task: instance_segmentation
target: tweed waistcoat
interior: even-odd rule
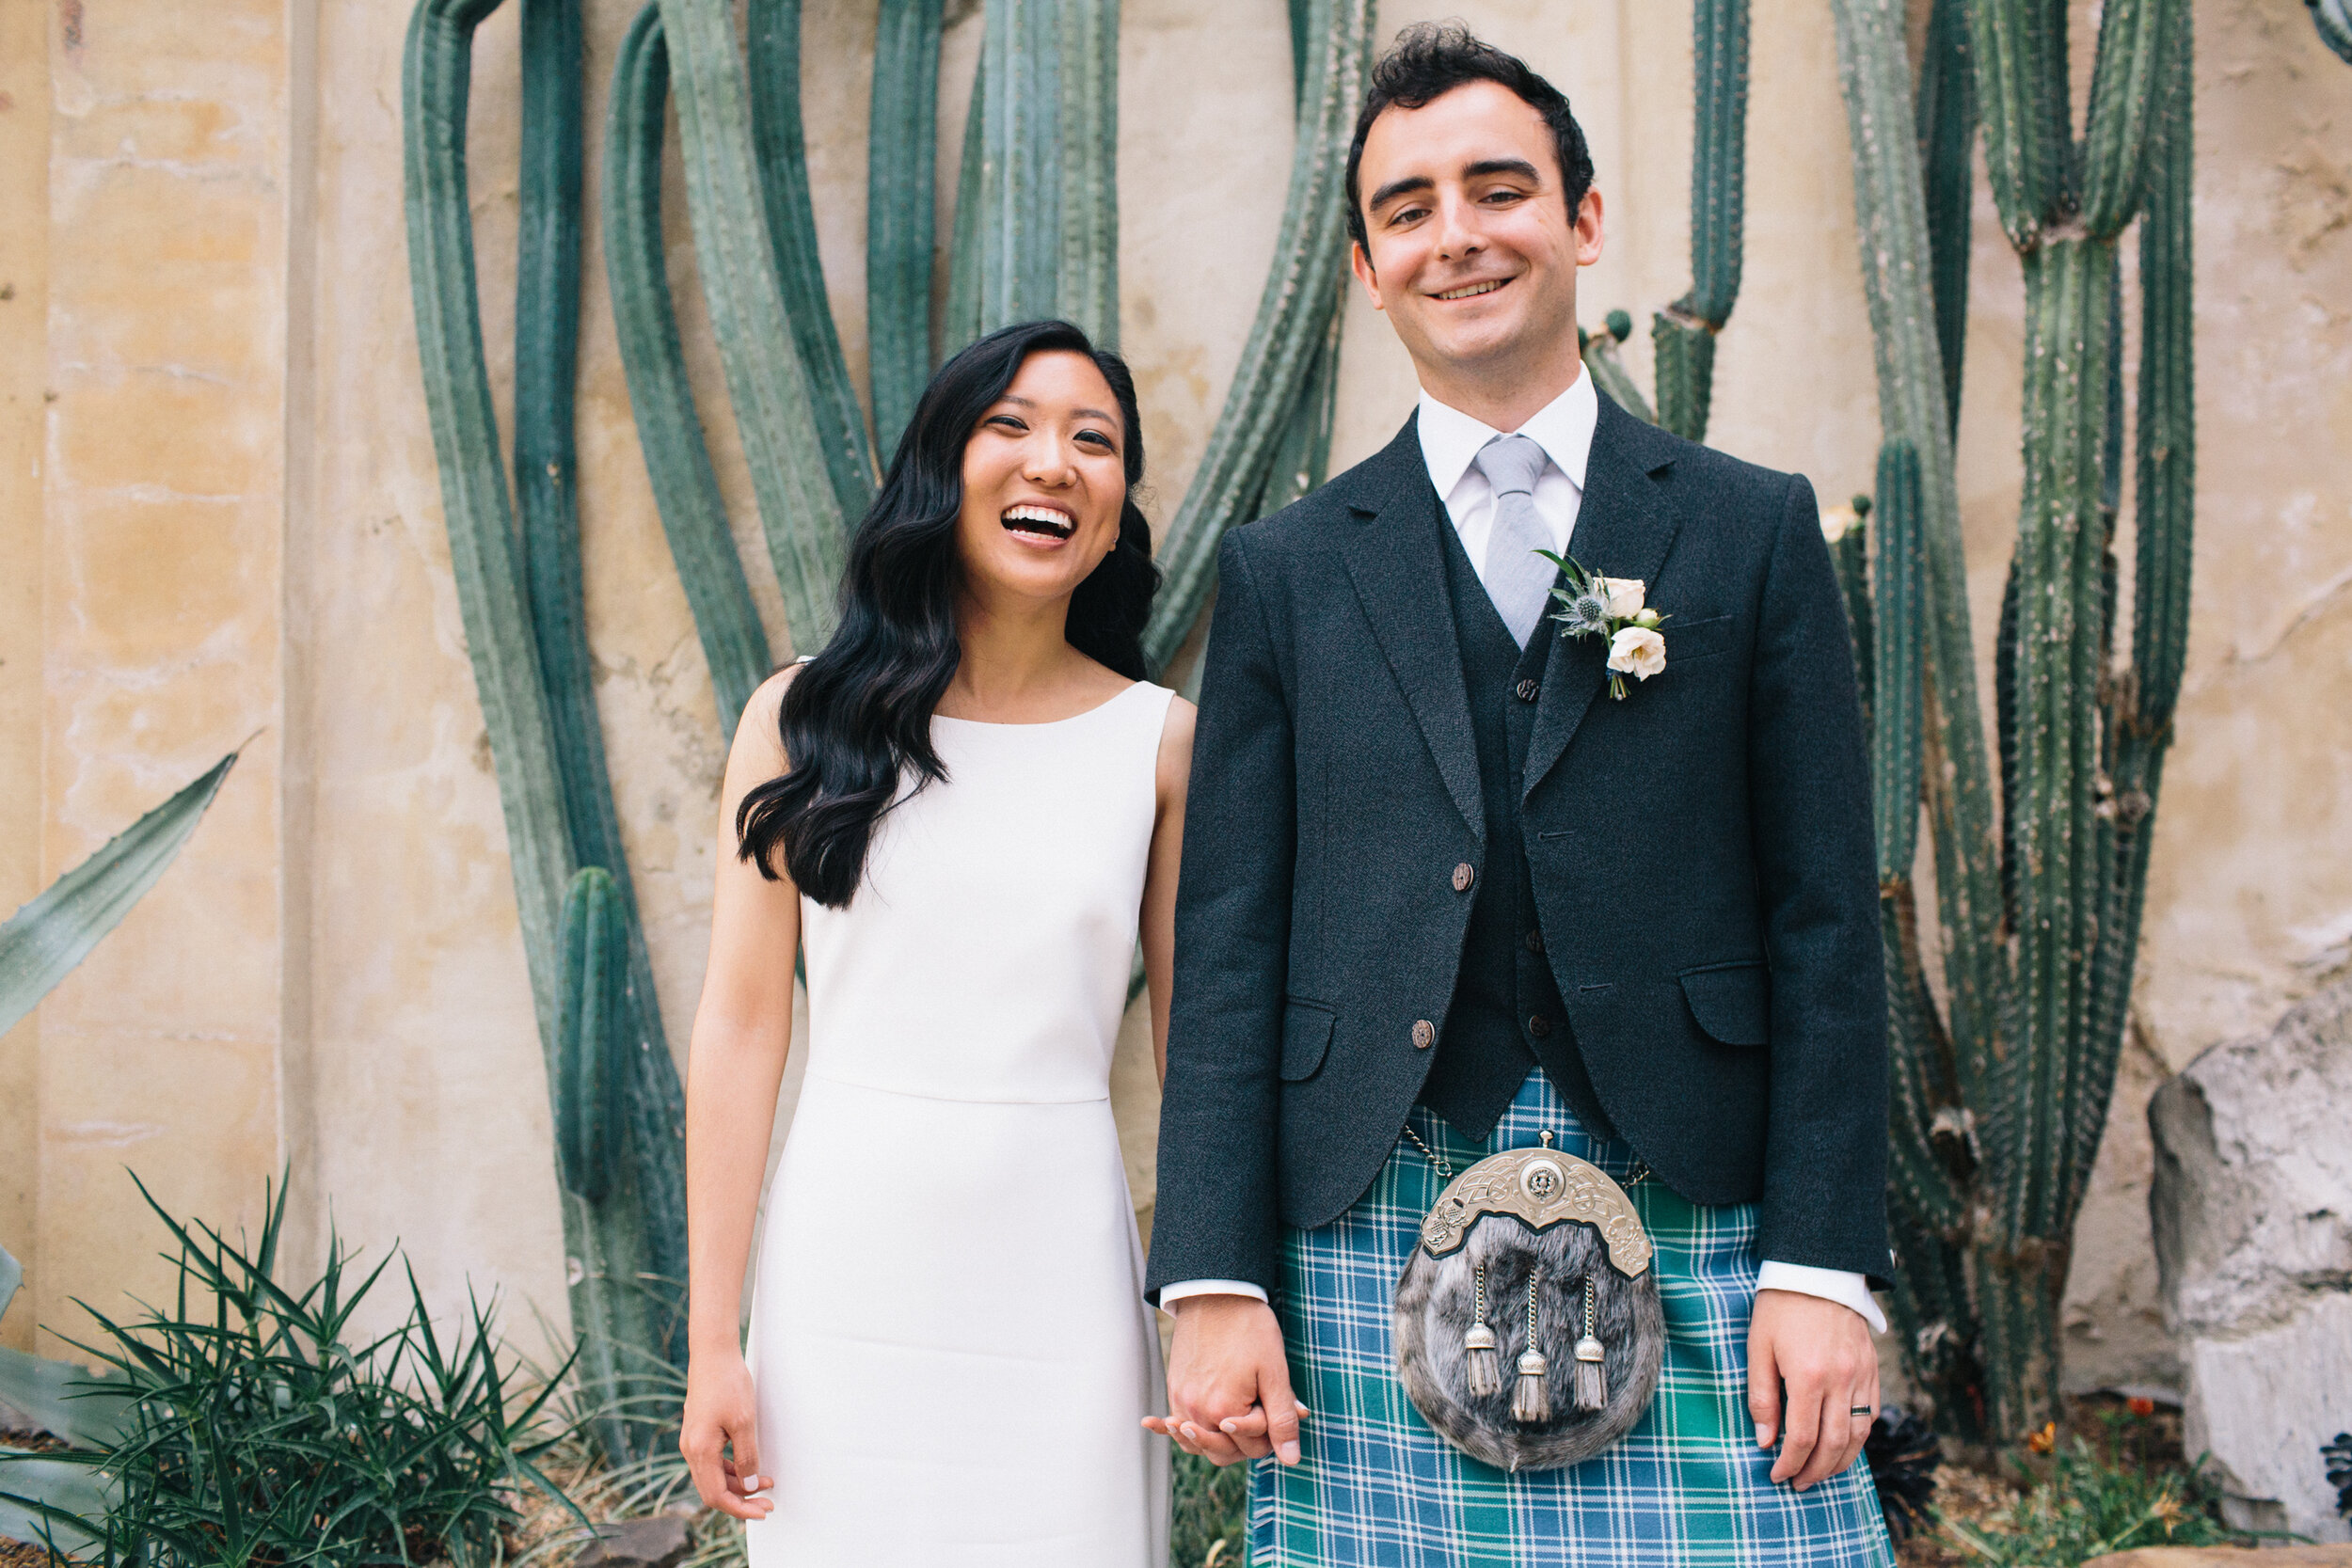
[[[1614,1134],[1592,1087],[1543,947],[1525,848],[1518,783],[1523,775],[1542,680],[1557,628],[1541,621],[1524,651],[1516,643],[1474,570],[1454,529],[1439,518],[1449,594],[1477,752],[1487,841],[1452,1002],[1420,1101],[1468,1138],[1484,1138],[1518,1094],[1530,1067],[1541,1063],[1548,1079],[1588,1128],[1604,1138]]]

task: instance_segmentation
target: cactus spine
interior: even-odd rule
[[[570,507],[569,368],[577,309],[578,180],[578,20],[562,14],[573,0],[533,0],[524,26],[526,75],[574,75],[574,87],[541,82],[530,91],[531,135],[553,143],[525,160],[521,258],[526,323],[517,326],[517,388],[531,387],[532,408],[517,425],[517,451],[533,481],[521,488],[532,538],[519,539],[499,449],[480,325],[464,154],[472,33],[498,0],[422,0],[413,14],[404,61],[404,151],[411,275],[421,365],[468,651],[491,742],[543,1050],[561,1118],[562,904],[578,858],[582,817],[592,832],[611,822],[599,755],[592,780],[567,775],[580,736],[564,735],[546,680],[546,658],[572,659],[578,632],[577,523]],[[632,1027],[630,1154],[599,1205],[566,1192],[563,1206],[574,1324],[588,1351],[590,1402],[609,1408],[632,1396],[625,1366],[672,1359],[682,1250],[682,1185],[675,1073],[666,1051],[642,1025],[654,1011],[649,980],[624,995]],[[609,1439],[628,1452],[628,1433],[615,1422]],[[633,943],[628,967],[644,974],[642,943]],[[614,897],[627,928],[625,885]],[[551,626],[538,625],[539,605],[548,605]]]
[[[1913,113],[1899,8],[1885,0],[1835,0],[1884,426],[1873,580],[1873,766],[1895,1063],[1891,1132],[1900,1318],[1915,1367],[1948,1429],[2011,1443],[2057,1412],[2058,1306],[2072,1233],[2111,1097],[2144,890],[2148,821],[2178,685],[2186,603],[2193,430],[2188,340],[2188,11],[2184,0],[2113,0],[2101,20],[2086,137],[2071,138],[2062,12],[2034,0],[1969,0],[1964,25],[1947,1],[1933,13],[1917,115]],[[1971,57],[1995,202],[2026,275],[2025,497],[1996,652],[1996,721],[2004,808],[1996,834],[1976,692],[1949,442],[1964,305],[1965,119],[1953,52]],[[2110,673],[2117,593],[2110,537],[2122,458],[2117,241],[2142,204],[2139,552],[2129,673]],[[1932,828],[1949,1009],[1940,1017],[1925,983],[1910,875],[1919,801]]]

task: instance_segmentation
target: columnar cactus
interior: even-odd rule
[[[746,35],[751,116],[768,238],[827,468],[844,520],[853,522],[871,501],[875,487],[874,458],[866,437],[865,417],[849,376],[826,292],[809,186],[800,103],[802,8],[800,0],[748,0]]]
[[[1691,209],[1692,289],[1652,320],[1657,422],[1690,440],[1703,440],[1708,420],[1716,336],[1727,322],[1739,291],[1743,248],[1744,135],[1749,68],[1749,8],[1747,0],[1696,0],[1693,8],[1694,57],[1694,125]]]
[[[2186,622],[2194,431],[2189,341],[2189,13],[2185,0],[2111,0],[2101,21],[2086,137],[2071,137],[2062,15],[2033,0],[1968,0],[1965,26],[1944,0],[1931,19],[1920,107],[1915,116],[1897,0],[1835,0],[1884,432],[1872,566],[1872,753],[1894,1052],[1892,1194],[1906,1349],[1947,1429],[2011,1443],[2057,1413],[2059,1296],[2074,1222],[2106,1117],[2137,941],[2151,813],[2178,686]],[[1995,202],[2026,274],[2025,500],[1995,655],[1999,822],[1978,706],[1950,443],[1963,305],[1958,297],[1968,139],[1947,64],[1954,48],[1971,56]],[[2136,214],[2142,223],[2137,554],[2129,665],[2115,666],[2113,524],[2122,457],[2118,241]],[[1926,983],[1912,875],[1920,805],[1932,828],[1947,1004],[1940,1013]]]
[[[1704,440],[1710,412],[1716,338],[1727,324],[1739,293],[1744,245],[1744,149],[1749,74],[1749,0],[1692,0],[1694,91],[1690,245],[1693,282],[1687,293],[1652,317],[1655,405],[1644,394],[1616,352],[1631,334],[1632,317],[1620,309],[1608,313],[1605,334],[1580,334],[1586,364],[1597,387],[1630,413],[1692,440]]]
[[[944,0],[880,0],[869,119],[866,278],[868,293],[869,348],[876,448],[884,464],[895,450],[932,369],[931,313],[938,70]]]
[[[808,651],[822,645],[834,625],[834,587],[846,557],[845,514],[833,476],[833,462],[801,359],[765,214],[768,198],[754,150],[750,86],[728,0],[660,0],[663,29],[674,70],[687,189],[700,277],[761,520],[794,641]]]
[[[690,383],[662,246],[660,170],[669,71],[659,0],[649,0],[623,40],[614,73],[606,153],[608,190],[604,234],[617,340],[651,487],[711,676],[723,734],[731,739],[739,713],[774,665],[733,538]]]
[[[525,0],[526,145],[522,192],[522,320],[517,332],[517,452],[532,477],[520,486],[529,538],[518,533],[499,450],[481,330],[464,155],[472,34],[498,0],[422,0],[412,18],[404,64],[404,141],[412,287],[424,383],[467,646],[491,741],[542,1044],[561,1120],[561,907],[585,838],[619,848],[591,705],[583,731],[577,705],[561,721],[557,708],[586,690],[585,650],[580,625],[576,516],[570,505],[569,358],[577,307],[577,263],[560,253],[578,245],[578,17],[564,15],[577,0]],[[674,1359],[682,1346],[683,1188],[676,1072],[660,1033],[650,978],[623,881],[613,885],[628,965],[629,1152],[619,1185],[594,1205],[568,1192],[562,1201],[575,1327],[600,1365]],[[626,1385],[590,1375],[590,1403],[608,1405],[627,1396]],[[548,688],[550,667],[569,683],[559,695]]]
[[[638,1054],[629,997],[630,920],[613,878],[592,864],[576,873],[567,890],[560,932],[561,987],[550,1082],[559,1180],[568,1197],[600,1218],[610,1205],[626,1211],[637,1173],[628,1156],[632,1085]],[[588,1321],[608,1328],[582,1334],[578,1370],[593,1431],[609,1455],[647,1451],[646,1418],[660,1418],[660,1389],[673,1381],[645,1376],[668,1357],[660,1347],[677,1303],[644,1289],[653,1237],[644,1227],[596,1226],[573,1291],[576,1320],[580,1300],[589,1303]]]
[[[982,53],[968,121],[958,205],[947,353],[1001,325],[1056,315],[1073,321],[1099,343],[1115,348],[1118,340],[1117,192],[1118,0],[997,0],[985,8]]]

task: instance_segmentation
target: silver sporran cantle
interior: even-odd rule
[[[1454,1177],[1433,1206],[1395,1288],[1393,1320],[1398,1372],[1410,1399],[1437,1432],[1471,1457],[1511,1471],[1561,1468],[1598,1453],[1637,1423],[1654,1394],[1662,1361],[1664,1328],[1649,1239],[1625,1190],[1597,1166],[1552,1147],[1552,1133],[1544,1132],[1540,1147],[1491,1155]]]

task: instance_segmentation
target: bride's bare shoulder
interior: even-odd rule
[[[803,660],[780,668],[753,691],[738,721],[729,760],[730,773],[741,768],[768,778],[787,769],[789,765],[780,736],[780,711],[785,692],[807,662]]]
[[[1179,786],[1188,776],[1198,709],[1194,704],[1180,695],[1174,695],[1168,704],[1158,752],[1158,772],[1163,787]]]

